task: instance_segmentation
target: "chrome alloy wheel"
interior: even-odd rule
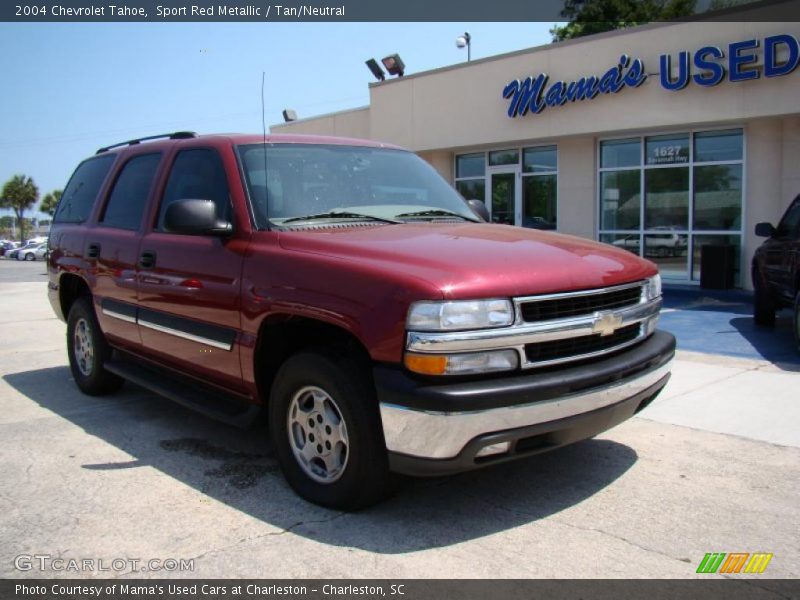
[[[327,392],[315,386],[306,386],[295,393],[291,400],[287,414],[287,431],[291,448],[296,460],[309,477],[318,482],[328,484],[337,481],[343,473],[347,464],[349,453],[349,443],[346,425],[339,407]]]
[[[74,331],[73,350],[76,363],[81,374],[88,377],[92,374],[94,363],[94,348],[92,340],[90,326],[86,319],[80,318],[76,323]]]

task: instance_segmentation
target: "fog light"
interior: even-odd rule
[[[506,441],[485,446],[479,450],[476,454],[476,458],[489,456],[493,455],[502,454],[508,452],[510,448],[510,442]]]

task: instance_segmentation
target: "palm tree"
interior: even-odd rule
[[[0,207],[11,208],[14,212],[19,225],[20,235],[20,241],[24,240],[24,224],[23,217],[26,210],[31,208],[35,204],[38,199],[39,192],[37,187],[30,177],[23,175],[14,175],[11,179],[6,182],[3,187],[0,196]]]
[[[39,211],[47,213],[52,217],[55,213],[59,201],[62,194],[62,190],[57,189],[45,195],[42,200]]]

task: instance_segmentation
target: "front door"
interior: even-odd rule
[[[489,196],[487,206],[490,212],[492,222],[513,225],[519,225],[521,220],[520,209],[520,192],[518,183],[519,177],[519,168],[505,168],[490,171],[490,184],[488,192]]]
[[[235,223],[233,235],[226,237],[211,235],[188,235],[169,232],[165,226],[165,212],[170,203],[183,199],[202,199],[215,201],[219,219],[232,220],[229,182],[236,174],[227,174],[222,158],[215,148],[191,148],[179,151],[173,160],[152,226],[141,240],[138,270],[139,324],[142,343],[148,354],[165,364],[203,380],[236,391],[243,389],[239,352],[241,326],[239,301],[242,263],[249,238]]]

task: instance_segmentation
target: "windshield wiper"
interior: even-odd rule
[[[443,209],[428,209],[414,212],[402,213],[394,216],[399,217],[457,217],[466,220],[471,221],[473,220],[461,214]]]
[[[403,222],[395,219],[386,218],[368,214],[359,213],[348,211],[330,211],[319,213],[289,218],[279,223],[282,225],[292,222],[312,220],[323,219],[333,219],[337,218],[350,219],[363,219],[396,224],[400,224]]]

